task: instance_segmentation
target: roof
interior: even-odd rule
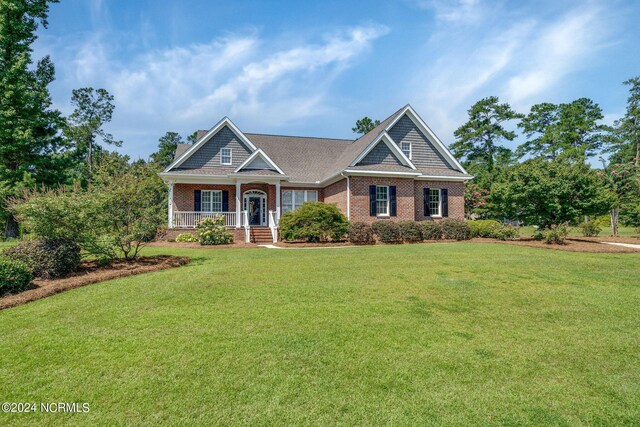
[[[384,164],[368,165],[352,165],[361,153],[368,149],[379,137],[392,141],[386,129],[409,110],[414,111],[407,104],[389,116],[369,132],[356,139],[341,139],[249,133],[240,132],[239,137],[245,139],[257,149],[263,151],[290,181],[302,183],[319,183],[337,176],[345,170],[378,171],[384,173],[404,173],[421,174],[431,177],[448,177],[471,178],[463,169],[459,170],[452,163],[452,168],[417,167],[402,154],[398,153],[405,165],[388,165]],[[276,171],[266,169],[252,170],[244,169],[232,172],[218,168],[187,169],[178,167],[183,160],[166,169],[172,173],[188,175],[225,175],[244,176],[249,175],[272,176],[284,176]],[[174,158],[177,159],[193,146],[193,144],[178,144]],[[227,123],[234,129],[238,130],[228,118],[224,118],[217,126]],[[213,131],[198,131],[199,138]],[[450,155],[442,143],[438,140],[439,145]],[[199,139],[195,145],[205,142]]]

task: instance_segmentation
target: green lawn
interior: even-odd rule
[[[624,237],[640,237],[640,234],[636,232],[636,228],[632,227],[624,227],[620,226],[618,230],[619,236]],[[525,237],[531,236],[535,231],[535,227],[531,226],[520,227],[520,236]],[[581,237],[582,235],[580,228],[576,227],[570,227],[570,236]],[[603,237],[611,236],[611,227],[602,227],[602,230],[598,236]]]
[[[196,259],[186,267],[87,286],[23,306],[0,312],[0,401],[33,402],[89,402],[89,414],[0,414],[0,425],[48,424],[109,425],[301,425],[640,425],[640,254],[587,254],[495,244],[455,243],[310,250],[224,249],[146,249],[146,254],[171,252]]]

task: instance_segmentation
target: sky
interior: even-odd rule
[[[621,82],[640,73],[640,0],[574,1],[568,0],[510,1],[458,0],[319,1],[93,0],[65,0],[51,6],[48,29],[41,28],[34,49],[34,59],[50,54],[56,68],[56,81],[50,86],[55,108],[71,114],[71,89],[83,87],[105,88],[115,96],[116,111],[106,130],[125,143],[117,150],[136,158],[147,158],[157,148],[158,140],[167,130],[187,135],[198,129],[209,129],[226,115],[244,132],[343,138],[356,138],[351,129],[363,115],[382,120],[409,102],[446,145],[454,142],[453,131],[466,121],[468,107],[483,97],[496,96],[523,114],[538,102],[561,103],[588,96],[602,107],[607,124],[624,113],[627,91]]]

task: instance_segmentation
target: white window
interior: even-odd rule
[[[282,190],[282,213],[286,212],[291,211],[296,209],[306,202],[314,202],[318,200],[318,194],[316,190]]]
[[[429,207],[431,216],[441,216],[441,193],[440,189],[429,189]]]
[[[232,149],[230,148],[222,148],[221,150],[220,161],[221,165],[231,165],[232,163]]]
[[[376,186],[376,212],[378,216],[389,216],[389,186]]]
[[[218,190],[202,190],[201,193],[201,211],[206,212],[222,212],[222,191]]]
[[[401,149],[407,158],[411,160],[412,158],[412,148],[411,143],[407,142],[402,142],[401,145]]]

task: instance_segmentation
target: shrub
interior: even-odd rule
[[[0,258],[0,295],[8,293],[15,293],[23,291],[27,288],[32,279],[32,274],[27,264],[21,261],[4,258]]]
[[[402,232],[400,227],[397,222],[389,221],[377,221],[372,224],[372,228],[374,232],[378,237],[381,242],[388,243],[402,243]]]
[[[423,231],[422,227],[418,222],[414,221],[403,221],[399,223],[401,231],[402,239],[406,242],[419,242],[423,240]]]
[[[187,243],[195,242],[199,242],[198,237],[197,237],[190,233],[180,233],[180,234],[176,236],[175,241],[178,242],[189,242]]]
[[[233,236],[227,229],[225,225],[225,218],[221,215],[203,219],[196,225],[196,229],[199,239],[200,245],[219,245],[233,243]]]
[[[565,240],[569,233],[569,227],[565,224],[560,224],[558,225],[553,225],[550,227],[538,232],[538,234],[542,236],[543,241],[548,244],[565,244]]]
[[[303,240],[310,242],[323,242],[331,240],[334,241],[343,239],[348,230],[349,223],[346,218],[335,205],[321,202],[306,202],[294,211],[288,212],[282,215],[279,224],[281,238],[288,241]]]
[[[494,220],[473,220],[471,221],[466,221],[470,229],[470,234],[471,238],[477,237],[488,238],[493,238],[503,240],[515,239],[520,237],[519,228],[510,225],[506,225]]]
[[[371,226],[365,223],[361,222],[354,222],[349,225],[348,232],[348,238],[351,243],[358,245],[367,245],[375,243],[374,234],[373,230]]]
[[[14,246],[5,250],[3,255],[11,259],[20,261],[26,264],[29,268],[34,277],[45,278],[55,278],[63,276],[76,271],[81,261],[81,251],[80,247],[77,243],[63,239],[55,239],[39,238],[21,242]]]
[[[423,240],[441,240],[443,233],[442,226],[439,222],[433,221],[424,221],[421,223],[422,227]]]
[[[580,223],[578,227],[580,228],[583,236],[586,237],[594,237],[599,235],[602,230],[599,224],[599,220],[589,220],[584,222]]]
[[[453,219],[446,219],[442,221],[442,225],[443,235],[445,239],[466,240],[470,238],[470,228],[468,224],[463,220]]]
[[[636,227],[635,229],[635,233],[638,234],[640,234],[640,227]]]

